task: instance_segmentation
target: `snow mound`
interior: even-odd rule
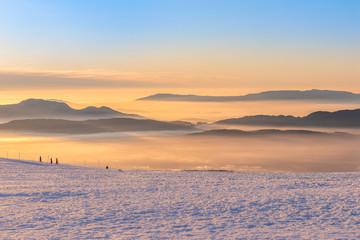
[[[54,165],[27,161],[0,159],[0,236],[4,239],[180,239],[188,238],[199,239],[234,239],[238,238],[257,239],[360,239],[360,173],[333,173],[299,174],[269,173],[141,171],[121,171],[65,165]]]

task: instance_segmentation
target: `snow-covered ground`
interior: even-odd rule
[[[52,165],[45,163],[0,159],[0,239],[189,239],[360,239],[360,173],[319,173],[313,174],[215,172],[126,171],[121,171],[65,165]]]

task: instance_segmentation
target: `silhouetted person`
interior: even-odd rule
[[[108,166],[106,166],[106,169],[108,169]]]
[[[58,158],[56,158],[56,162],[54,163],[58,164]]]
[[[51,157],[50,160],[51,165],[53,162]]]
[[[42,159],[40,155],[39,161],[42,162]]]

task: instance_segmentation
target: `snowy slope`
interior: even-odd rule
[[[265,173],[143,171],[120,171],[64,165],[41,164],[33,162],[0,159],[0,239],[7,239],[189,239],[235,239],[239,238],[256,239],[360,239],[360,173],[329,173],[307,174]]]

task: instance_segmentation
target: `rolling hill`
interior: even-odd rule
[[[74,109],[65,103],[56,101],[39,99],[29,99],[21,102],[17,104],[0,105],[0,119],[27,119],[42,118],[61,119],[80,120],[91,119],[114,118],[142,118],[141,116],[133,114],[128,114],[116,111],[110,108],[106,107],[94,107],[90,106],[83,109]]]
[[[320,90],[315,89],[306,91],[292,90],[268,91],[265,92],[255,93],[239,96],[210,96],[188,95],[184,95],[164,93],[160,93],[142,98],[136,100],[157,101],[176,101],[199,102],[219,102],[242,101],[277,101],[281,100],[292,101],[325,101],[348,102],[360,102],[360,94],[351,93],[351,92],[342,91]]]
[[[301,127],[305,126],[328,127],[360,127],[360,109],[356,109],[354,110],[342,110],[334,112],[330,112],[322,111],[314,112],[308,115],[303,117],[299,117],[279,115],[278,116],[264,115],[247,116],[240,118],[235,118],[227,119],[216,122],[216,124],[237,125],[244,125],[267,126],[297,126]]]
[[[14,132],[19,133],[44,133],[67,134],[89,134],[111,132],[140,131],[166,131],[189,130],[193,130],[196,128],[192,124],[185,122],[168,122],[145,119],[117,118],[111,119],[88,120],[82,121],[75,121],[59,119],[36,119],[14,120],[4,124],[0,124],[0,131]]]

